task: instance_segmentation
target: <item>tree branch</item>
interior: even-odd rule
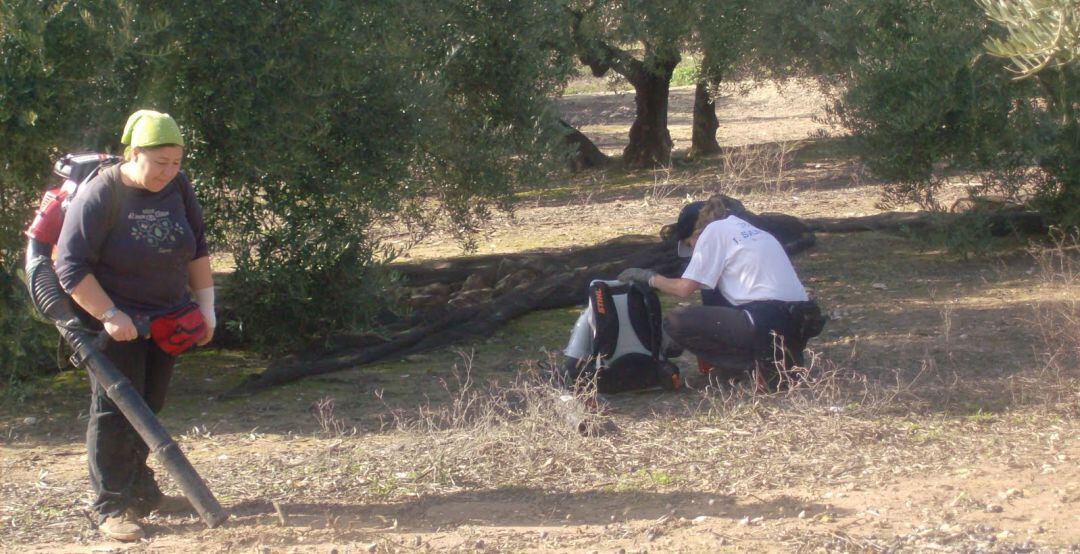
[[[585,14],[569,9],[572,17],[572,35],[579,60],[584,64],[589,67],[595,77],[602,77],[610,70],[614,70],[633,84],[640,79],[646,69],[644,63],[636,59],[626,51],[610,44],[594,36],[589,36],[580,29]]]

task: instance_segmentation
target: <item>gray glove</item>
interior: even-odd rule
[[[649,280],[658,274],[656,272],[648,269],[636,268],[630,268],[622,271],[617,278],[620,281],[637,284],[644,287],[649,287]]]

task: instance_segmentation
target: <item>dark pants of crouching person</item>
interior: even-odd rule
[[[774,390],[795,376],[789,373],[794,366],[804,366],[803,351],[807,343],[799,329],[807,311],[821,313],[815,302],[754,301],[738,307],[715,305],[716,299],[703,294],[703,299],[710,304],[680,308],[672,311],[664,318],[664,329],[675,343],[698,356],[700,360],[713,367],[711,374],[722,382],[743,377],[751,372],[760,388]]]
[[[95,497],[93,508],[99,524],[108,517],[118,515],[130,507],[142,517],[160,501],[162,494],[154,479],[154,473],[146,464],[149,448],[91,374],[91,404],[87,434],[88,461],[91,485]],[[156,414],[162,409],[176,358],[165,353],[148,338],[123,342],[109,341],[104,353],[120,372],[124,374]]]
[[[747,313],[739,308],[700,305],[678,308],[665,315],[663,322],[664,330],[673,341],[713,367],[714,375],[723,381],[745,375],[754,368],[756,336],[756,330]]]

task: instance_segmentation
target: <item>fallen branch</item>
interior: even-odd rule
[[[395,266],[409,286],[416,287],[443,284],[460,288],[462,282],[479,273],[497,274],[501,268],[529,266],[537,270],[537,277],[482,302],[453,308],[442,306],[420,312],[392,326],[396,331],[389,334],[340,335],[329,338],[333,348],[292,355],[274,360],[263,373],[252,375],[223,396],[228,397],[253,394],[261,390],[309,377],[353,368],[392,357],[400,357],[489,336],[507,322],[530,312],[585,304],[589,282],[595,279],[614,279],[623,268],[634,267],[650,268],[668,276],[680,275],[687,261],[675,256],[675,245],[655,237],[636,235],[617,238],[594,246],[556,250],[542,250],[506,255],[473,256]],[[814,245],[814,235],[796,218],[782,214],[748,214],[754,224],[775,234],[791,255]]]
[[[371,335],[358,336],[353,340],[369,345],[361,348],[343,348],[330,352],[290,356],[276,360],[261,374],[250,375],[243,383],[226,393],[226,397],[248,395],[267,388],[309,377],[357,367],[393,356],[398,357],[489,336],[506,322],[532,311],[584,304],[589,283],[594,279],[612,279],[625,267],[651,267],[668,275],[677,272],[684,262],[675,257],[672,248],[654,238],[650,247],[638,247],[636,253],[623,258],[542,279],[540,284],[518,287],[487,302],[452,310],[431,323],[423,324],[385,339]],[[370,344],[383,339],[381,344]]]
[[[987,213],[952,213],[920,211],[916,212],[887,212],[869,216],[846,218],[815,218],[802,220],[814,232],[839,233],[873,231],[901,232],[906,230],[915,231],[924,230],[936,225],[944,225],[966,221],[986,225],[992,236],[1004,236],[1017,232],[1025,234],[1035,234],[1046,233],[1047,227],[1041,215],[1036,212],[1024,211],[1003,211]]]

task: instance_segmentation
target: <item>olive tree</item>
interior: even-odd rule
[[[762,4],[743,0],[726,0],[698,3],[695,8],[692,48],[700,54],[699,74],[695,89],[690,157],[720,152],[720,147],[715,134],[719,126],[715,111],[715,98],[719,85],[726,80],[745,77],[752,72],[747,70],[758,66],[753,59],[758,50],[753,47],[753,41],[756,37]]]
[[[1026,131],[1029,138],[1027,152],[1033,154],[1042,172],[1038,185],[1041,208],[1055,220],[1067,226],[1080,227],[1080,81],[1080,5],[1071,0],[979,0],[989,19],[1006,32],[1005,37],[991,36],[986,42],[986,48],[993,55],[1010,59],[1018,79],[1035,81],[1034,91],[1024,100],[1035,116]]]
[[[767,77],[786,78],[800,73],[805,68],[794,61],[800,58],[797,50],[785,49],[771,28],[791,17],[792,10],[777,8],[778,2],[753,2],[749,0],[720,0],[663,2],[612,0],[567,0],[576,56],[599,77],[613,71],[625,78],[635,89],[635,117],[623,155],[623,162],[630,167],[666,166],[671,163],[672,143],[668,129],[668,98],[672,74],[686,52],[699,56],[692,124],[691,157],[714,153],[720,150],[716,135],[719,124],[715,112],[715,97],[721,83],[738,79]]]
[[[573,39],[577,56],[598,77],[614,71],[625,78],[635,89],[635,117],[629,133],[629,141],[623,152],[623,162],[629,167],[652,167],[670,165],[672,142],[668,128],[668,99],[671,78],[690,37],[693,1],[681,0],[666,2],[640,2],[613,0],[568,2]]]
[[[858,153],[872,173],[886,182],[883,199],[886,206],[913,201],[928,207],[938,207],[936,192],[946,178],[943,169],[954,168],[980,175],[982,188],[1024,199],[1030,191],[1036,195],[1032,203],[1053,221],[1075,226],[1080,220],[1078,188],[1080,175],[1080,132],[1076,110],[1080,96],[1077,64],[1061,62],[1070,58],[1068,40],[1047,40],[1033,30],[1019,31],[987,24],[987,13],[979,4],[963,0],[824,0],[787,3],[789,25],[772,30],[778,45],[795,55],[793,62],[820,75],[832,94],[831,117],[848,130]],[[986,55],[986,46],[996,53],[1032,54],[1016,41],[1021,36],[1032,40],[1031,49],[1052,48],[1042,54],[1053,58],[1024,58],[1016,68],[1046,68],[1021,81],[998,58]],[[1067,30],[1075,19],[1075,6],[1060,13],[1049,9],[1057,2],[1030,2],[1048,9],[1039,11],[1059,28]],[[988,13],[1004,22],[1020,13],[1007,11],[1000,2],[985,2],[998,7]]]
[[[0,156],[0,192],[3,196],[0,247],[5,269],[0,359],[40,350],[5,330],[28,328],[28,311],[11,273],[19,264],[21,237],[54,157],[60,152],[86,149],[118,151],[119,132],[128,113],[141,107],[170,112],[182,126],[187,144],[184,164],[204,205],[215,250],[232,254],[234,272],[225,281],[226,333],[265,350],[289,349],[339,329],[370,324],[388,305],[382,264],[395,254],[383,238],[390,224],[404,224],[422,234],[442,225],[467,241],[494,209],[509,209],[515,189],[546,174],[549,147],[562,135],[548,100],[568,69],[564,10],[541,0],[509,3],[493,0],[461,2],[375,0],[363,3],[238,1],[164,4],[132,0],[52,1],[13,0],[0,5],[0,129],[6,141]],[[17,363],[31,367],[42,363],[39,355]]]

